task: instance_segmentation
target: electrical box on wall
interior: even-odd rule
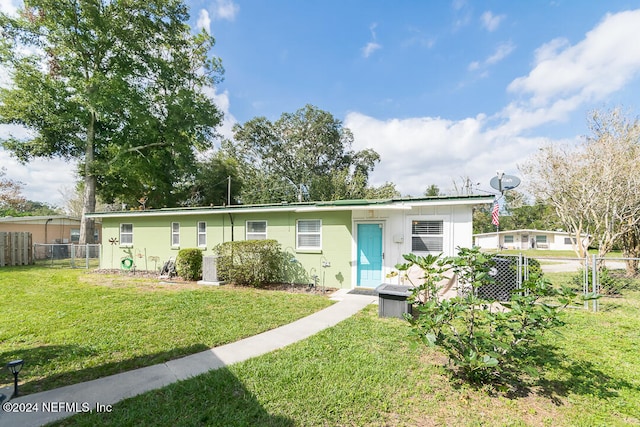
[[[404,236],[401,234],[397,234],[393,236],[393,242],[396,243],[404,243]]]

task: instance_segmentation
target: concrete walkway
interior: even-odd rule
[[[99,411],[109,411],[112,405],[122,400],[216,369],[252,358],[286,346],[309,337],[348,318],[377,300],[375,296],[353,295],[347,294],[346,290],[340,290],[331,297],[339,302],[325,309],[287,325],[232,343],[164,363],[86,382],[17,398],[5,403],[0,411],[0,427],[31,426],[38,426],[73,415],[78,412]],[[16,412],[6,412],[5,404],[9,410]]]

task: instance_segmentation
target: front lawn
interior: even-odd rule
[[[86,271],[28,266],[0,269],[0,364],[15,359],[25,359],[25,366],[20,375],[22,393],[31,393],[98,378],[124,371],[160,363],[260,333],[291,322],[331,305],[332,301],[320,296],[261,290],[201,286],[190,283],[164,284],[155,279],[123,275],[103,275]],[[0,375],[0,385],[10,384],[12,379],[7,371]]]
[[[78,426],[164,425],[171,426],[213,425],[246,426],[519,426],[623,426],[640,424],[640,292],[629,291],[625,296],[602,300],[603,311],[593,313],[578,309],[566,311],[563,315],[566,324],[559,335],[551,333],[545,336],[539,355],[540,379],[522,378],[522,382],[508,387],[473,387],[453,378],[445,367],[446,361],[441,353],[418,344],[408,336],[409,326],[402,320],[377,318],[377,307],[371,305],[361,313],[308,339],[281,350],[123,401],[115,405],[111,414],[83,414],[63,421],[61,425]]]

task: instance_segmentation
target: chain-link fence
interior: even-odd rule
[[[478,289],[478,295],[490,299],[501,301],[508,300],[511,292],[521,286],[522,282],[528,278],[529,274],[541,272],[545,274],[559,274],[559,278],[554,276],[553,285],[565,285],[586,296],[618,296],[626,287],[637,286],[637,279],[626,277],[625,270],[627,263],[640,260],[636,258],[601,258],[594,255],[588,258],[530,258],[521,254],[517,255],[497,254],[494,258],[496,265],[493,272],[495,283],[490,285],[486,285]],[[599,311],[600,300],[591,298],[584,301],[584,310]]]
[[[508,301],[511,297],[512,292],[516,289],[520,288],[522,283],[528,276],[528,259],[521,255],[501,255],[493,257],[495,264],[489,274],[493,276],[494,282],[490,284],[484,285],[478,288],[478,297],[500,301]]]
[[[95,268],[99,266],[101,244],[88,244],[84,245],[74,244],[45,244],[35,243],[33,252],[35,264],[39,265],[55,267],[78,268]]]

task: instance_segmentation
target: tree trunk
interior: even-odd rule
[[[636,227],[634,229],[629,231],[622,236],[623,256],[630,259],[625,260],[626,268],[626,276],[633,277],[638,273],[638,267],[639,263],[638,258],[640,258],[640,228]]]
[[[84,179],[84,191],[83,206],[80,233],[80,245],[94,243],[95,223],[94,219],[85,217],[87,213],[95,211],[96,201],[96,178],[92,170],[94,159],[95,126],[96,116],[94,112],[90,112],[89,124],[87,130],[87,140],[85,154]]]

